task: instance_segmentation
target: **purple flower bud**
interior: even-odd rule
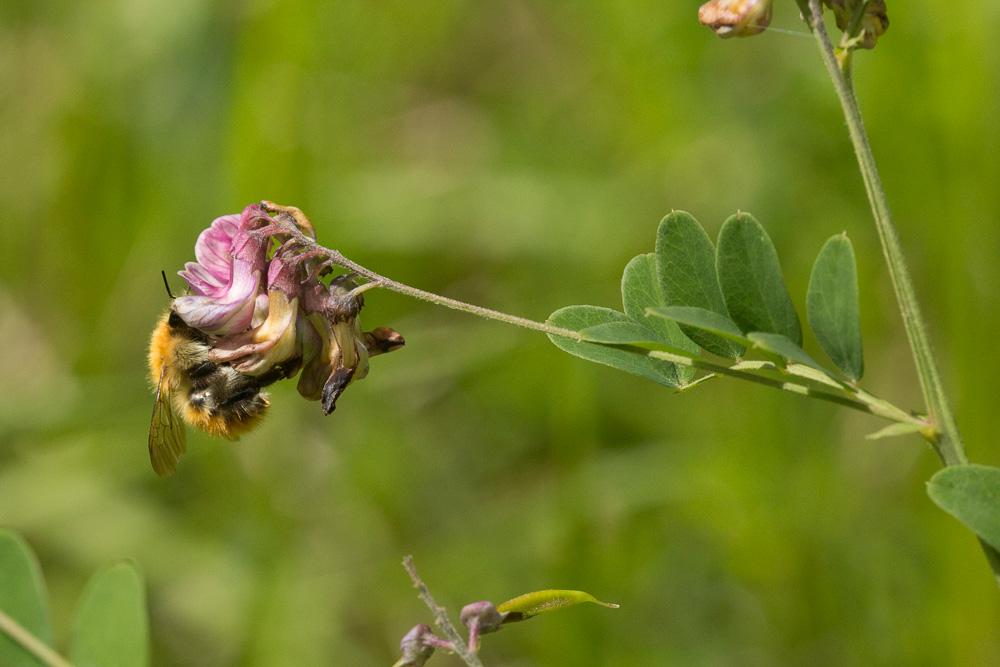
[[[434,637],[429,626],[425,624],[418,624],[411,629],[402,639],[400,643],[401,658],[394,667],[422,667],[434,652],[434,646],[428,642],[429,637]]]
[[[499,631],[504,621],[504,617],[490,601],[480,601],[465,605],[462,609],[460,615],[460,620],[469,630],[468,646],[470,651],[474,652],[478,650],[480,635]]]

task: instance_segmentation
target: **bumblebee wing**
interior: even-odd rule
[[[148,446],[151,463],[154,470],[161,478],[175,473],[177,461],[186,450],[186,431],[183,423],[174,410],[170,396],[169,381],[166,376],[167,367],[164,366],[158,382],[149,431]]]

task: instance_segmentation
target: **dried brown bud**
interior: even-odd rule
[[[889,22],[885,0],[822,0],[833,12],[837,27],[842,31],[851,33],[847,37],[855,38],[851,47],[870,49],[874,48],[880,36],[885,33],[889,26]],[[858,22],[854,24],[858,13],[863,11]]]
[[[752,36],[764,31],[770,23],[772,12],[772,0],[713,0],[701,6],[699,10],[699,22],[710,28],[719,36],[724,38]]]

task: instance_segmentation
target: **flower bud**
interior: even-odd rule
[[[465,605],[460,612],[460,620],[469,630],[469,638],[468,643],[470,651],[474,652],[478,650],[480,635],[499,631],[504,621],[504,617],[490,601],[480,601]]]
[[[699,9],[699,22],[710,28],[719,36],[724,38],[752,36],[764,31],[770,23],[772,14],[772,0],[713,0],[702,5]]]
[[[425,624],[418,624],[411,629],[402,639],[400,643],[401,658],[394,667],[422,667],[434,652],[434,647],[426,642],[429,636],[433,636],[430,627]]]

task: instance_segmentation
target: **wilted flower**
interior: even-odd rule
[[[340,276],[326,287],[317,281],[309,285],[302,298],[307,320],[319,337],[315,338],[305,333],[303,367],[298,386],[299,394],[310,400],[320,400],[324,414],[330,414],[335,408],[336,401],[347,386],[355,379],[363,379],[368,373],[368,349],[357,317],[363,305],[363,297],[355,290],[356,286],[350,276]]]
[[[179,274],[189,285],[192,294],[176,298],[172,308],[188,325],[212,335],[228,335],[244,331],[252,325],[255,313],[261,314],[263,302],[259,302],[267,258],[268,238],[253,232],[270,222],[260,205],[250,205],[239,215],[228,215],[215,219],[210,226],[200,234],[195,247],[196,262],[188,262]]]
[[[702,5],[699,9],[699,22],[710,28],[719,36],[725,38],[751,36],[764,31],[770,23],[772,12],[772,0],[713,0]]]
[[[823,0],[824,4],[831,8],[834,14],[837,27],[842,31],[851,31],[851,36],[856,34],[857,40],[853,46],[868,49],[874,48],[879,37],[887,31],[889,24],[886,5],[884,0]],[[863,11],[859,21],[858,25],[852,25],[859,11]]]

